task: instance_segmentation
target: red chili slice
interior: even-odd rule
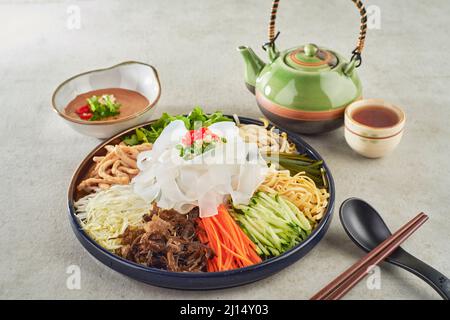
[[[182,139],[182,144],[186,146],[191,146],[195,141],[199,140],[203,140],[206,136],[210,136],[212,140],[216,141],[220,140],[219,136],[211,132],[208,128],[204,127],[196,130],[189,130],[186,134]]]
[[[79,113],[79,117],[84,120],[88,120],[92,118],[93,114],[94,113],[89,112],[85,112],[80,114]]]
[[[90,107],[87,105],[83,106],[82,106],[77,109],[76,110],[75,112],[80,115],[84,113],[91,113]]]

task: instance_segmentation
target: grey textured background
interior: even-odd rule
[[[84,157],[100,141],[79,135],[66,126],[50,108],[50,98],[55,86],[74,74],[132,59],[152,64],[160,71],[163,93],[156,112],[185,113],[197,104],[209,111],[220,109],[249,116],[260,116],[253,98],[243,86],[243,64],[234,47],[244,44],[252,46],[261,55],[260,45],[266,41],[266,28],[271,0],[123,1],[25,1],[0,0],[0,95],[1,99],[0,134],[1,138],[0,179],[0,298],[147,298],[151,299],[204,298],[220,299],[225,298],[308,298],[362,255],[345,234],[336,215],[327,236],[307,257],[271,278],[239,288],[208,292],[186,292],[162,289],[139,283],[109,269],[89,256],[73,235],[67,218],[66,191],[73,171]],[[323,136],[306,138],[326,159],[334,175],[337,188],[337,207],[349,196],[364,197],[382,212],[389,226],[395,229],[421,210],[430,213],[431,219],[405,244],[406,248],[444,273],[450,274],[449,228],[450,188],[449,157],[450,82],[448,25],[449,0],[421,1],[417,0],[365,1],[380,7],[382,16],[381,30],[369,30],[363,65],[359,71],[364,84],[366,97],[382,98],[406,108],[408,120],[406,135],[398,150],[388,158],[372,161],[357,156],[346,146],[342,129]],[[281,2],[279,26],[283,33],[278,42],[281,48],[313,41],[347,54],[354,48],[358,29],[358,15],[350,1],[291,1]],[[434,299],[439,298],[427,285],[404,271],[383,264],[381,290],[369,290],[363,282],[348,295],[348,299]],[[73,263],[81,267],[81,290],[68,290],[66,268]],[[68,17],[67,9],[72,3],[81,7],[81,30],[68,30],[66,24]]]

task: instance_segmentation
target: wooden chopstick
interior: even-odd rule
[[[382,261],[388,257],[394,251],[408,238],[422,225],[428,220],[428,216],[423,216],[418,222],[409,229],[406,230],[403,236],[393,242],[392,245],[387,248],[381,253],[368,261],[365,269],[363,268],[359,270],[355,273],[347,280],[335,291],[327,297],[327,300],[337,300],[341,298],[369,273],[371,266],[378,265]]]
[[[320,300],[339,299],[358,283],[368,272],[369,267],[378,264],[386,258],[396,249],[429,218],[423,213],[421,213],[407,223],[391,236],[384,241],[377,247],[331,282],[311,298],[311,300]]]

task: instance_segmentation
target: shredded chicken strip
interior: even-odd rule
[[[115,145],[106,145],[105,148],[108,153],[104,156],[94,157],[93,160],[95,167],[86,179],[79,184],[77,188],[79,191],[92,192],[99,188],[103,190],[109,189],[113,185],[125,185],[130,183],[131,179],[139,173],[136,162],[138,154],[143,151],[147,151],[152,149],[152,144],[146,143],[135,146],[128,146],[122,143]]]

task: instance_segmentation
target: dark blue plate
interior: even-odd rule
[[[81,227],[75,215],[74,201],[78,196],[76,187],[93,165],[92,158],[96,156],[101,156],[105,154],[104,145],[119,143],[122,136],[128,134],[136,128],[150,124],[150,122],[127,130],[101,144],[83,160],[73,176],[68,193],[68,205],[70,221],[75,235],[88,252],[105,265],[123,274],[140,281],[153,285],[168,288],[190,290],[218,289],[238,286],[254,282],[274,274],[289,266],[307,254],[322,239],[329,227],[332,217],[335,198],[335,188],[333,179],[329,169],[324,162],[330,197],[327,210],[319,224],[309,237],[303,242],[281,255],[264,261],[259,264],[244,268],[224,272],[206,273],[180,273],[151,268],[128,261],[104,249],[88,236]],[[323,160],[317,152],[297,135],[288,132],[288,137],[291,142],[295,143],[299,152],[304,153],[314,159]],[[243,117],[239,117],[242,124],[262,124],[258,121]]]

